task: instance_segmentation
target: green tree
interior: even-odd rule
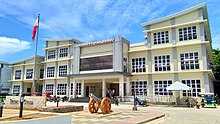
[[[216,48],[218,49],[213,49],[213,60],[214,62],[212,67],[213,67],[214,74],[216,79],[219,80],[220,80],[220,49]]]

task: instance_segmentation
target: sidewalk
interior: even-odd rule
[[[100,113],[98,114],[92,114],[88,111],[86,110],[82,112],[75,112],[71,113],[72,115],[72,122],[73,124],[77,123],[90,124],[90,123],[97,124],[101,123],[122,124],[126,124],[143,123],[148,122],[158,118],[164,117],[165,115],[165,114],[153,111],[149,111],[141,110],[135,111],[129,110],[123,109],[125,110],[116,110],[113,112],[109,114],[104,115]]]
[[[88,103],[67,102],[66,102],[60,102],[60,106],[67,105],[77,105],[84,106],[84,111],[78,112],[72,112],[72,123],[80,123],[87,124],[94,123],[96,124],[101,123],[126,124],[143,123],[148,122],[155,119],[160,118],[165,116],[165,114],[163,113],[150,110],[146,110],[147,107],[138,106],[138,111],[133,111],[132,109],[133,105],[125,103],[121,104],[119,104],[119,106],[112,104],[112,108],[113,112],[109,114],[103,115],[99,109],[98,113],[92,114],[88,111]],[[47,103],[47,106],[53,106],[56,104],[54,103]]]

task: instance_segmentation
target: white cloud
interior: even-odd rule
[[[3,37],[0,36],[0,57],[3,56],[10,54],[11,54],[22,51],[28,49],[30,49],[30,43],[26,41],[20,40],[15,38],[11,38]]]
[[[12,15],[19,21],[25,23],[27,27],[33,26],[35,20],[37,16],[37,12],[41,14],[40,25],[40,29],[44,30],[47,32],[43,37],[80,37],[81,40],[87,40],[90,38],[94,38],[92,40],[110,37],[117,35],[124,35],[128,34],[133,30],[129,28],[134,24],[140,24],[142,19],[146,19],[146,22],[151,14],[153,18],[164,11],[164,9],[156,9],[158,8],[157,4],[161,1],[155,0],[137,0],[128,2],[126,1],[116,1],[112,0],[108,1],[104,0],[91,0],[89,1],[85,0],[63,1],[46,0],[42,1],[34,0],[32,2],[26,1],[0,1],[1,6],[0,11],[2,15],[0,16],[8,15]],[[93,37],[87,37],[92,36]]]
[[[166,12],[172,8],[177,8],[177,4],[181,8],[185,8],[179,5],[186,5],[190,4],[189,7],[194,3],[187,0],[185,1],[179,0],[169,1],[169,2],[161,0],[128,0],[130,1],[120,0],[117,1],[113,0],[77,0],[71,1],[63,0],[65,1],[49,0],[36,0],[28,1],[24,0],[20,1],[9,1],[5,0],[0,2],[0,17],[5,18],[9,17],[6,15],[11,15],[16,18],[19,22],[26,24],[26,27],[32,28],[36,19],[38,13],[42,14],[41,15],[40,24],[40,30],[42,30],[46,33],[40,35],[49,38],[55,38],[72,37],[77,38],[83,41],[90,41],[100,39],[107,38],[120,35],[123,36],[130,34],[131,32],[135,32],[135,30],[131,28],[133,25],[137,25],[141,26],[140,24],[151,20],[165,16],[172,13]],[[198,3],[203,0],[197,0],[196,2]]]

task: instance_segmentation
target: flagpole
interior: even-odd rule
[[[40,14],[38,14],[38,25],[37,32],[36,41],[35,50],[34,63],[34,68],[33,72],[34,72],[32,86],[32,94],[33,96],[36,91],[36,78],[35,80],[36,76],[36,71],[37,73],[36,68],[36,64],[37,52],[38,42],[38,38],[39,26]]]

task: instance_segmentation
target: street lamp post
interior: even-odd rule
[[[2,117],[3,111],[3,106],[4,104],[3,97],[1,101],[0,99],[0,117]]]
[[[20,107],[19,118],[21,118],[23,113],[23,109],[24,97],[26,95],[22,94],[20,98]]]
[[[137,111],[136,100],[136,95],[135,97],[136,93],[136,85],[135,87],[136,82],[134,82],[134,93],[133,91],[134,99],[134,104],[133,111]],[[138,78],[137,81],[138,83]]]

